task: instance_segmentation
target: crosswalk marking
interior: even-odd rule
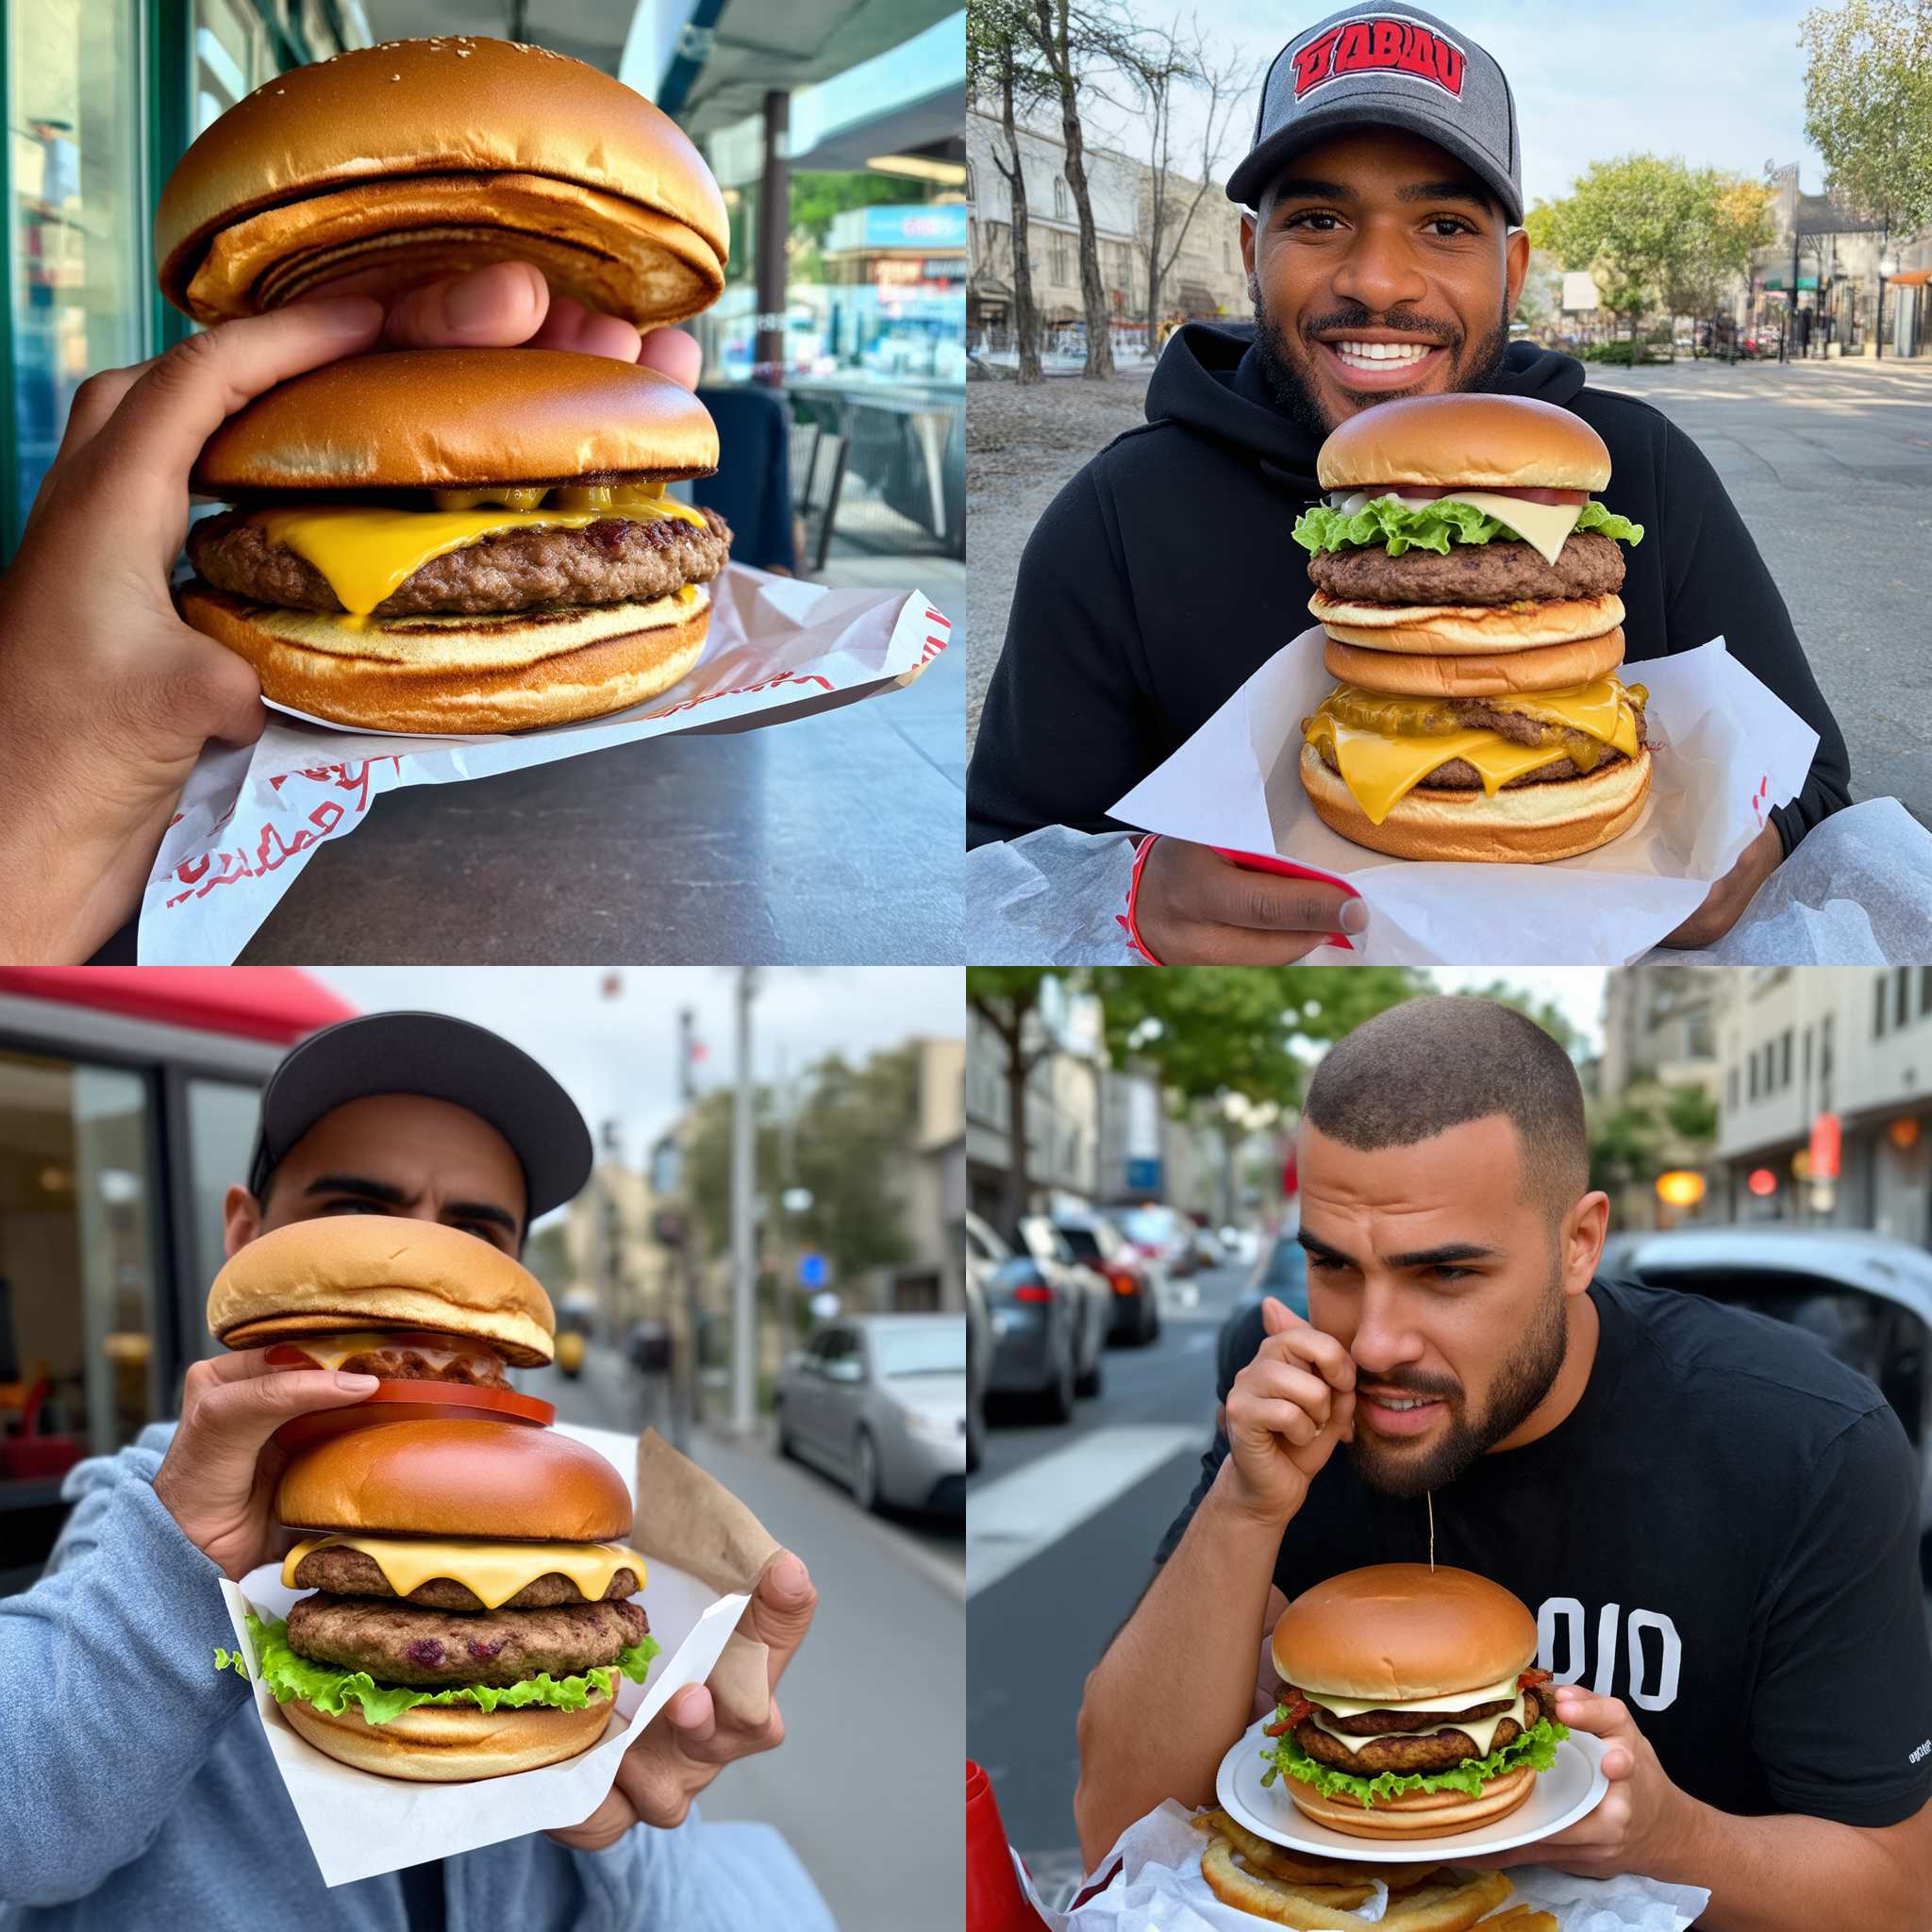
[[[1021,1469],[971,1491],[968,1497],[966,1567],[968,1599],[1003,1577],[1040,1550],[1065,1536],[1171,1458],[1204,1447],[1204,1431],[1199,1425],[1124,1425],[1085,1431],[1064,1448],[1033,1460]],[[1167,1518],[1149,1531],[1150,1552]]]

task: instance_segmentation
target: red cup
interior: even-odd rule
[[[980,1766],[969,1760],[966,1769],[966,1932],[1043,1932],[1044,1923],[1020,1886],[990,1779]]]

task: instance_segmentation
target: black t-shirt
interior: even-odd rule
[[[1932,1794],[1932,1674],[1918,1560],[1919,1468],[1900,1423],[1875,1387],[1791,1325],[1676,1291],[1599,1280],[1590,1289],[1601,1321],[1598,1349],[1582,1399],[1557,1428],[1518,1450],[1490,1454],[1434,1497],[1436,1560],[1495,1579],[1538,1610],[1540,1667],[1624,1702],[1674,1784],[1729,1814],[1801,1813],[1860,1826],[1881,1827],[1913,1816]],[[1274,1580],[1291,1599],[1324,1577],[1367,1564],[1427,1559],[1427,1505],[1370,1491],[1340,1450],[1316,1479],[1282,1541]],[[1170,1555],[1228,1450],[1218,1433],[1192,1497],[1161,1543],[1158,1560]],[[1263,1334],[1257,1307],[1233,1354],[1244,1366]]]

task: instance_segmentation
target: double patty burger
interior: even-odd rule
[[[258,400],[216,433],[192,475],[193,490],[237,508],[192,528],[188,553],[198,575],[177,593],[183,619],[249,659],[271,700],[339,724],[392,731],[495,732],[607,714],[657,695],[696,664],[708,626],[708,585],[726,565],[729,531],[718,515],[670,499],[664,485],[716,470],[717,433],[697,397],[654,371],[599,357],[523,348],[393,350],[308,371]],[[367,293],[388,301],[410,288],[496,261],[522,259],[542,270],[552,292],[648,329],[695,315],[722,293],[729,234],[723,195],[695,148],[666,114],[609,75],[545,49],[464,35],[383,43],[278,75],[223,114],[194,142],[165,187],[156,219],[161,291],[198,322],[258,314],[312,295]]]
[[[541,1283],[488,1242],[432,1224],[361,1215],[297,1223],[250,1242],[217,1275],[208,1307],[210,1330],[232,1347],[270,1346],[270,1366],[342,1368],[377,1374],[377,1391],[354,1407],[301,1415],[276,1433],[275,1520],[301,1534],[283,1564],[283,1585],[308,1591],[281,1623],[250,1617],[262,1675],[293,1729],[325,1754],[363,1770],[417,1781],[459,1781],[507,1774],[571,1757],[597,1743],[612,1714],[619,1673],[641,1683],[658,1647],[634,1597],[644,1582],[644,1560],[622,1543],[633,1515],[624,1478],[598,1454],[547,1428],[551,1409],[510,1390],[505,1369],[549,1360],[555,1320]]]
[[[1538,1640],[1535,1618],[1514,1594],[1467,1570],[1391,1563],[1345,1572],[1304,1592],[1281,1614],[1272,1639],[1273,1664],[1287,1688],[1266,1732],[1272,1740],[1263,1784],[1281,1776],[1295,1806],[1309,1818],[1353,1837],[1408,1838],[1453,1834],[1493,1823],[1526,1802],[1538,1774],[1554,1766],[1557,1742],[1570,1734],[1555,1718],[1548,1672],[1533,1668]]]
[[[1642,530],[1590,497],[1609,480],[1609,454],[1597,433],[1573,413],[1534,400],[1456,393],[1394,401],[1360,410],[1326,438],[1317,460],[1327,500],[1300,516],[1293,536],[1310,552],[1311,610],[1325,628],[1324,665],[1341,682],[1305,722],[1300,777],[1319,816],[1354,842],[1405,858],[1549,861],[1607,843],[1635,824],[1650,783],[1643,687],[1622,682],[1624,561],[1617,543],[1640,541]]]

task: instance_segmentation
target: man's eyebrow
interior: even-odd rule
[[[399,1187],[369,1177],[347,1174],[325,1174],[309,1183],[304,1191],[306,1197],[327,1193],[352,1194],[391,1206],[408,1206],[413,1198]]]
[[[1432,1248],[1407,1252],[1384,1257],[1385,1265],[1395,1270],[1497,1258],[1502,1256],[1502,1250],[1472,1242],[1450,1242]]]
[[[1311,198],[1352,201],[1360,199],[1357,191],[1346,185],[1309,177],[1292,177],[1279,180],[1274,184],[1274,195],[1276,202],[1291,198]]]
[[[1296,1239],[1305,1251],[1324,1259],[1345,1266],[1355,1266],[1354,1257],[1312,1235],[1304,1227],[1297,1227]]]
[[[444,1218],[451,1221],[477,1221],[500,1225],[513,1235],[519,1235],[521,1231],[518,1221],[508,1210],[495,1204],[475,1202],[452,1202],[444,1205],[442,1212]]]
[[[1495,205],[1493,196],[1479,185],[1472,181],[1452,178],[1439,181],[1408,184],[1397,190],[1395,198],[1406,203],[1444,200],[1460,201],[1474,205],[1488,212],[1492,211]]]

